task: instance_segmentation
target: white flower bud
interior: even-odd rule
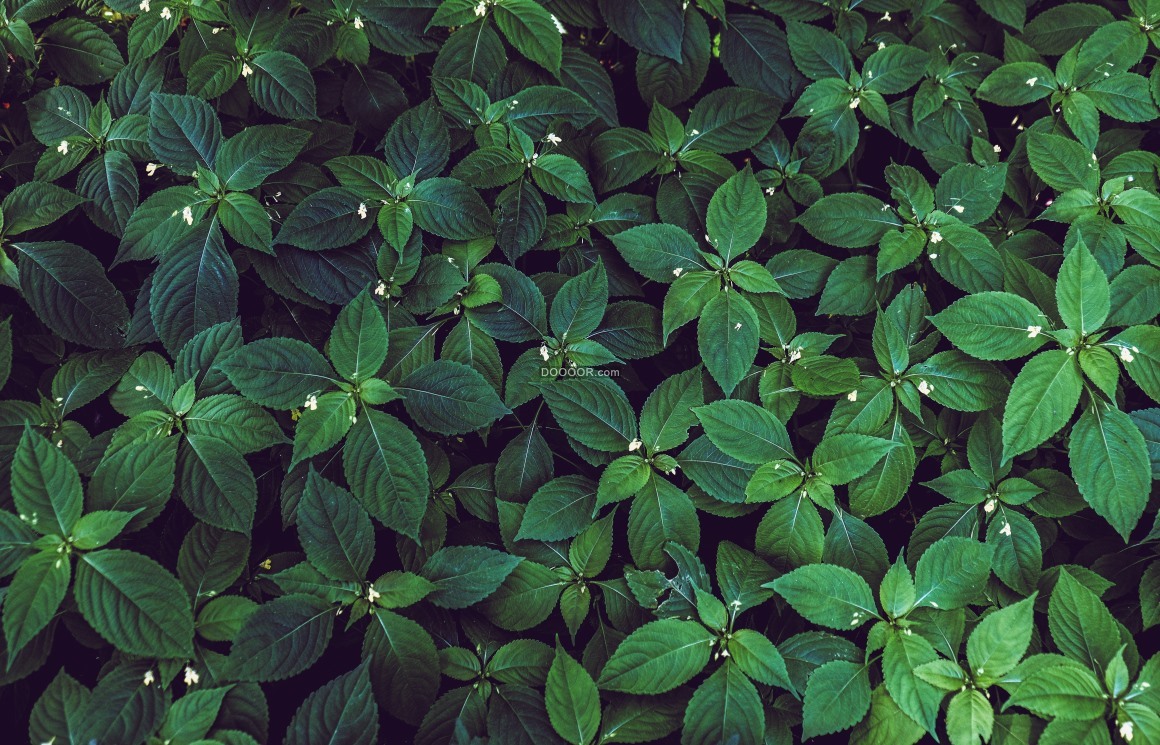
[[[628,445],[628,451],[633,452],[639,450],[643,444],[641,440],[635,437]]]
[[[56,149],[59,153],[63,155],[67,155],[69,148],[69,144],[67,140],[62,140],[59,145]]]

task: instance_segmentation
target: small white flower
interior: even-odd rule
[[[352,426],[356,424],[357,424],[357,416],[351,416],[350,418]]]
[[[1042,327],[1037,325],[1027,326],[1028,338],[1034,338],[1038,336],[1042,331]]]
[[[962,213],[966,210],[965,209],[962,205],[955,205],[951,208],[957,213]]]
[[[1002,150],[1000,145],[997,144],[993,146],[993,152],[997,154],[1002,152]]]
[[[931,600],[930,605],[931,607],[937,609],[939,608],[938,604],[936,602],[932,601]]]
[[[1000,529],[1000,534],[1007,536],[1012,536],[1012,531],[1010,523],[1005,521],[1001,530]]]
[[[891,15],[888,11],[882,16],[881,20],[885,22],[890,22],[892,19]]]
[[[182,218],[184,222],[188,225],[193,225],[194,220],[191,206],[185,206],[182,211]]]
[[[318,406],[318,400],[316,395],[310,394],[304,403],[304,408],[311,410],[317,410]]]
[[[880,40],[877,44],[877,50],[881,50],[886,48],[886,43]]]
[[[542,345],[539,351],[541,356],[544,361],[546,361],[550,358],[550,354],[548,349],[546,345]]]
[[[1134,355],[1132,354],[1132,350],[1127,347],[1121,347],[1119,356],[1123,362],[1128,363],[1134,361]]]
[[[474,8],[474,12],[477,17],[481,17],[487,14],[487,5],[486,1],[481,0]]]
[[[928,255],[931,260],[937,259],[939,255],[938,253],[932,253]]]
[[[386,297],[387,293],[387,287],[384,282],[380,281],[375,287],[374,294],[381,297]]]
[[[140,392],[142,392],[146,390],[144,386],[142,385],[136,385],[135,387],[135,391]]]
[[[161,165],[151,162],[146,164],[145,171],[147,176],[152,177],[154,176],[157,170]]]
[[[160,17],[163,19],[168,20],[172,18],[172,14],[169,7],[163,7],[160,13]]]
[[[1129,742],[1133,739],[1134,733],[1134,725],[1132,721],[1126,721],[1119,724],[1119,734],[1124,740]]]
[[[700,134],[699,130],[695,129],[694,129],[689,132],[689,136],[696,136],[700,135]]]
[[[740,608],[742,604],[740,600],[735,600],[731,602],[731,606],[735,608]]]
[[[857,390],[854,390],[848,393],[846,397],[848,401],[853,402],[857,402]]]
[[[550,15],[551,19],[557,30],[561,35],[567,34],[567,30],[564,26],[554,14]]]
[[[992,498],[987,501],[984,506],[984,511],[988,514],[992,513],[996,508],[997,504],[997,500]]]
[[[920,380],[918,387],[919,392],[924,395],[929,395],[933,389],[933,385],[928,383],[926,380]]]
[[[944,240],[939,231],[933,231],[930,236],[929,241],[932,243],[938,243]]]
[[[184,669],[184,681],[187,686],[191,686],[197,684],[199,681],[199,674],[190,666],[186,666]]]
[[[674,276],[679,278],[683,272],[683,268],[680,267],[676,268],[672,272]]]
[[[368,214],[367,209],[366,202],[362,202],[358,208],[357,213],[361,219],[366,219]]]
[[[155,677],[154,673],[151,669],[146,671],[143,678],[143,685],[148,686],[152,685],[155,681]]]
[[[776,188],[771,186],[765,189],[765,193],[769,196],[773,196],[776,192]]]
[[[742,323],[739,322],[735,324],[734,329],[735,330],[740,330],[742,327]]]
[[[247,63],[243,63],[241,74],[243,78],[247,77],[253,74],[253,70]]]
[[[216,35],[222,31],[224,29],[221,27],[213,27],[211,34]]]
[[[562,138],[554,133],[548,133],[546,137],[545,136],[545,141],[550,143],[554,145],[558,145],[562,143]]]
[[[797,347],[791,351],[788,358],[788,362],[792,363],[802,358],[803,347]]]
[[[141,0],[143,1],[139,4],[139,8],[142,12],[147,13],[150,11],[150,0]]]
[[[367,600],[372,603],[380,597],[382,596],[373,586],[369,586],[367,592]]]
[[[69,145],[67,140],[62,140],[59,145],[56,149],[59,153],[63,155],[68,155]]]
[[[353,24],[354,28],[358,29],[362,29],[364,27],[364,23],[361,18],[356,16],[353,20]]]
[[[1134,176],[1130,175],[1126,177],[1126,181],[1129,182],[1133,182],[1134,180]]]
[[[860,104],[860,97],[854,97],[851,101],[849,105],[849,109],[857,109]]]
[[[635,437],[628,445],[628,451],[633,452],[640,449],[643,444],[641,440]]]
[[[1036,77],[1031,77],[1026,81],[1026,85],[1030,87],[1034,87],[1036,85],[1038,78]]]

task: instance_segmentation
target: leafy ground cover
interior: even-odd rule
[[[1160,472],[1160,166],[1158,155],[1160,1],[872,0],[293,0],[3,0],[0,12],[0,418],[0,703],[11,742],[209,745],[411,743],[773,745],[819,739],[869,745],[1160,742],[1160,657],[1148,630],[1160,623],[1160,533],[1154,483]]]

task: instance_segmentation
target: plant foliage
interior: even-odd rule
[[[861,745],[1160,742],[1160,655],[1149,630],[1160,624],[1160,182],[1160,3],[1155,0],[350,0],[1,0],[0,10],[0,536],[0,698],[7,742],[225,745],[401,743],[775,745],[825,738]]]

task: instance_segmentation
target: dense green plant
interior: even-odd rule
[[[1057,3],[1035,0],[114,0],[4,0],[0,5],[0,135],[0,697],[6,741],[40,743],[399,743],[771,745],[834,736],[860,745],[1160,742],[1160,655],[1144,632],[1160,623],[1160,533],[1154,483],[1160,475],[1160,171],[1153,124],[1160,115],[1160,1]]]

